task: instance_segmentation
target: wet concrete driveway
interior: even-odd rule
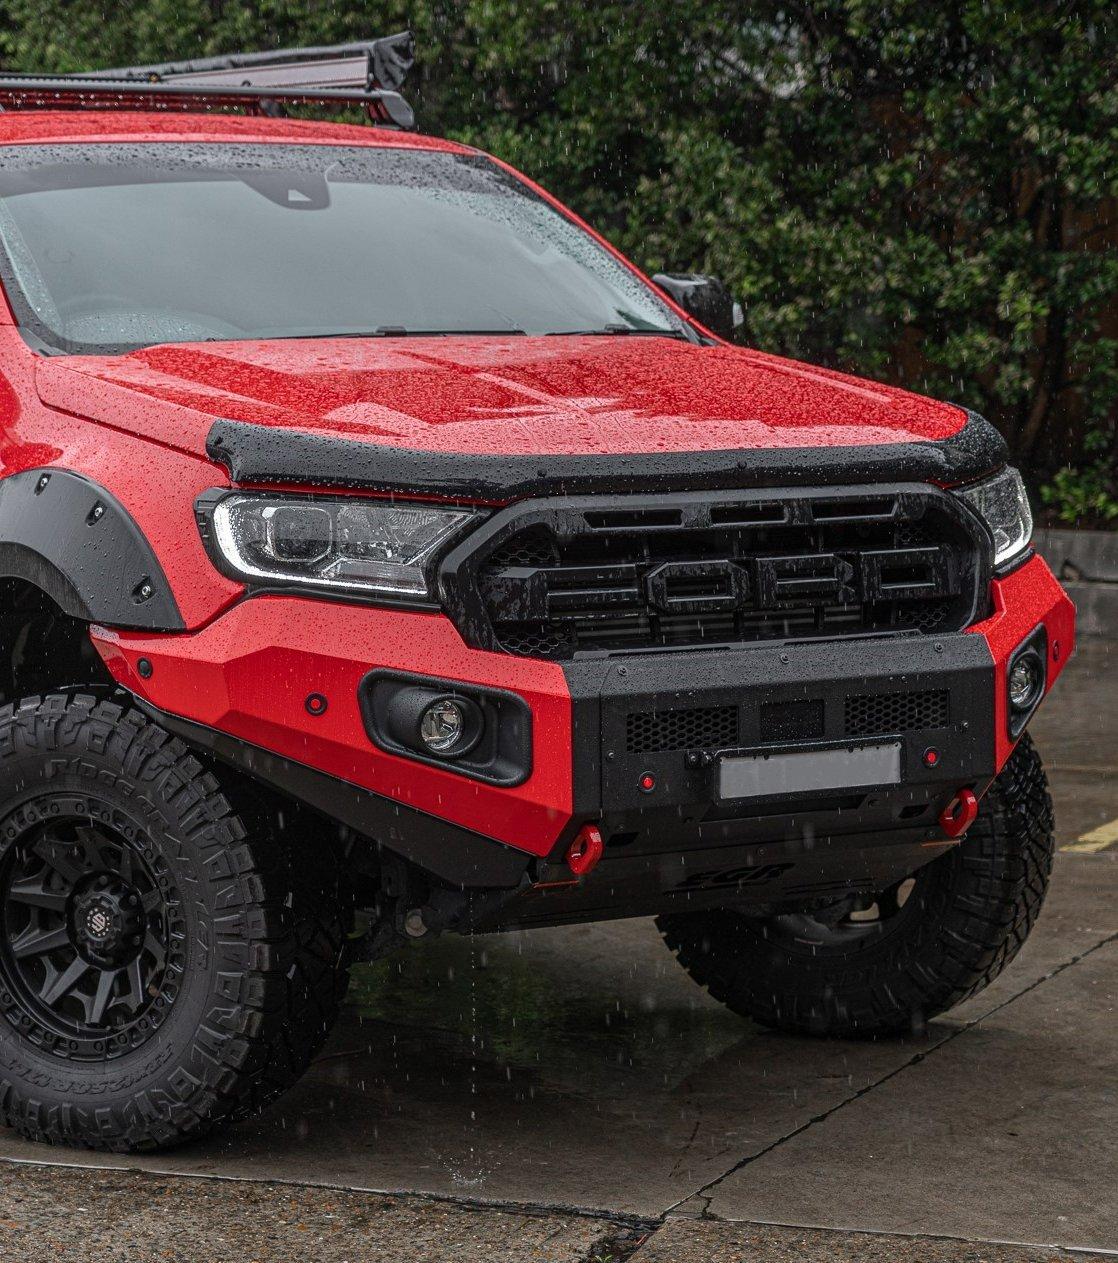
[[[306,1081],[264,1117],[218,1140],[161,1157],[87,1162],[167,1172],[441,1194],[468,1201],[571,1207],[656,1220],[667,1214],[1118,1250],[1118,843],[1092,845],[1118,817],[1118,643],[1087,642],[1033,729],[1050,765],[1064,847],[1043,918],[1018,960],[991,989],[938,1021],[918,1040],[861,1044],[801,1040],[768,1033],[727,1013],[688,980],[647,921],[547,930],[500,938],[431,941],[392,961],[359,969],[345,1019]],[[86,1162],[82,1156],[44,1150],[0,1132],[0,1158]]]

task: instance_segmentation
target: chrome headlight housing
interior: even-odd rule
[[[1033,520],[1024,484],[1018,469],[1007,467],[999,473],[984,481],[954,491],[986,524],[994,539],[994,567],[999,568],[1019,556],[1028,548],[1032,536]]]
[[[232,492],[199,504],[199,521],[212,556],[226,574],[257,587],[299,587],[367,597],[419,602],[433,599],[432,563],[443,545],[483,516],[473,510],[369,498],[313,497]]]

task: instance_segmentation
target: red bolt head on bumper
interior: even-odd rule
[[[583,826],[567,850],[566,861],[569,868],[576,877],[585,876],[596,866],[602,855],[604,848],[602,836],[597,826],[589,824]]]

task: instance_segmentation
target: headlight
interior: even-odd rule
[[[478,515],[470,511],[366,499],[315,500],[276,496],[235,494],[219,499],[212,508],[212,541],[230,573],[248,582],[317,587],[406,599],[430,598],[429,564],[439,547]]]
[[[1025,488],[1019,472],[1014,468],[1008,467],[1000,473],[985,481],[954,492],[962,499],[985,521],[994,538],[994,566],[998,567],[1011,560],[1029,546],[1033,528],[1032,517]]]

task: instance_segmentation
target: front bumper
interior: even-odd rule
[[[872,832],[922,826],[931,837],[939,811],[962,785],[982,792],[996,773],[993,661],[983,638],[959,633],[936,640],[903,638],[866,642],[771,645],[718,653],[649,656],[569,671],[574,699],[576,764],[585,774],[584,796],[576,799],[576,814],[604,821],[603,833],[633,831],[677,849],[684,838],[701,845],[734,837],[760,841],[800,834],[810,820],[817,832]],[[891,788],[838,787],[740,799],[719,797],[720,766],[724,760],[756,754],[886,745],[900,744],[900,782]],[[592,776],[592,761],[599,762],[599,776]]]
[[[307,799],[456,885],[515,885],[521,874],[542,882],[557,877],[567,843],[584,821],[600,821],[608,843],[604,874],[633,862],[661,889],[667,874],[686,882],[710,852],[748,851],[768,864],[778,848],[866,851],[905,838],[914,846],[941,842],[937,812],[962,785],[982,793],[1012,750],[1005,714],[1005,667],[1014,649],[1042,623],[1047,632],[1049,688],[1074,647],[1073,607],[1041,558],[992,583],[994,615],[963,634],[760,644],[732,650],[672,651],[554,663],[468,648],[443,616],[267,595],[241,602],[195,633],[154,635],[94,628],[93,640],[118,682],[193,738],[297,795],[310,783]],[[532,772],[515,787],[492,785],[376,748],[368,735],[359,700],[361,682],[373,670],[404,672],[518,693],[532,713]],[[902,744],[902,780],[890,788],[721,803],[713,779],[721,753],[871,742],[892,736]],[[718,726],[666,739],[659,717],[681,711],[723,711]],[[940,754],[933,768],[922,760],[929,746]],[[312,693],[327,699],[322,710],[307,705]],[[639,785],[647,772],[656,784],[650,793]]]

